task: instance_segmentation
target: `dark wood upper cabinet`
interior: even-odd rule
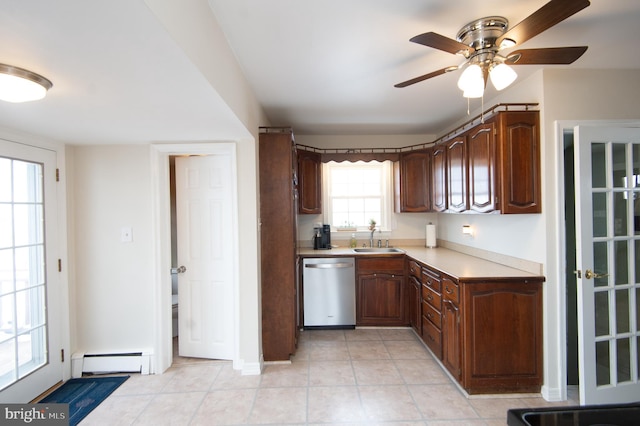
[[[497,197],[496,194],[496,154],[495,131],[495,122],[483,124],[478,126],[468,133],[467,142],[469,181],[469,199],[470,209],[477,212],[488,212],[496,210]]]
[[[510,111],[498,114],[497,121],[498,158],[500,181],[500,192],[501,196],[499,208],[502,214],[525,213],[541,213],[541,179],[540,156],[539,113],[535,111]]]
[[[298,162],[298,190],[299,194],[298,213],[303,214],[318,214],[322,213],[322,171],[321,154],[302,150],[297,150]]]
[[[447,208],[447,178],[446,151],[444,145],[437,145],[431,149],[431,210],[435,212],[444,212]]]
[[[395,204],[395,208],[396,212],[429,212],[431,208],[430,176],[431,170],[430,164],[431,158],[429,150],[419,150],[401,154],[399,162],[394,164],[395,185],[396,189]]]
[[[446,149],[447,190],[447,198],[448,210],[454,212],[461,212],[468,210],[467,177],[466,137],[463,135],[454,138],[446,143]]]

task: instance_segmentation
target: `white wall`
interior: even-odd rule
[[[153,324],[154,264],[152,245],[154,238],[151,219],[152,215],[150,198],[151,178],[148,146],[77,146],[71,149],[74,177],[70,192],[73,198],[74,258],[71,265],[75,270],[74,287],[75,308],[73,314],[75,320],[74,351],[127,351],[154,348]],[[130,244],[121,242],[121,227],[132,227],[133,240]]]

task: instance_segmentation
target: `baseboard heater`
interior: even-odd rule
[[[145,351],[139,352],[115,353],[74,353],[72,356],[72,378],[80,377],[84,374],[134,373],[149,374],[150,368],[150,352]]]

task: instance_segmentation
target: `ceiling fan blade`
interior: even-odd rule
[[[470,46],[466,45],[455,40],[441,35],[434,32],[429,32],[412,37],[409,41],[420,44],[454,54],[462,53],[466,58],[475,50]]]
[[[535,12],[513,27],[496,40],[496,46],[501,46],[503,41],[507,39],[512,41],[516,44],[521,44],[571,16],[590,5],[590,1],[586,0],[552,0]]]
[[[424,75],[411,79],[401,83],[395,84],[394,87],[401,88],[435,77],[451,71],[457,70],[459,68],[456,66],[452,66],[450,67],[444,68]]]
[[[577,46],[575,47],[541,48],[535,49],[524,49],[515,51],[509,54],[504,62],[511,65],[525,65],[548,64],[571,64],[583,55],[589,47],[585,46]]]

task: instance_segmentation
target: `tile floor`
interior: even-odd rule
[[[505,425],[507,409],[553,405],[539,397],[499,398],[465,398],[410,329],[358,329],[354,330],[302,331],[298,351],[290,364],[267,364],[261,376],[242,376],[226,361],[212,361],[176,358],[173,366],[162,375],[133,375],[105,401],[81,422],[81,426],[94,425],[327,425],[421,425],[434,426],[457,425],[482,426]],[[566,401],[557,405],[574,405],[577,401]]]

